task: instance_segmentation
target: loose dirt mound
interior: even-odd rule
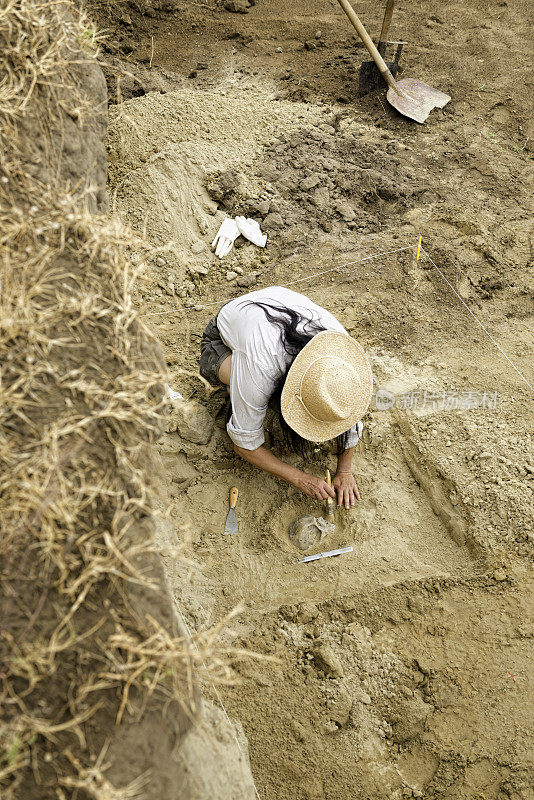
[[[232,164],[239,164],[239,175],[232,177],[231,184],[238,198],[250,197],[250,183],[257,177],[251,173],[251,165],[266,144],[272,141],[278,129],[295,130],[319,117],[318,111],[289,103],[268,103],[270,95],[251,87],[245,98],[225,92],[215,97],[211,94],[185,90],[164,95],[151,93],[140,99],[127,102],[111,112],[108,141],[111,194],[126,219],[138,232],[145,232],[152,244],[167,248],[168,280],[178,286],[184,282],[186,267],[203,264],[206,255],[206,239],[211,241],[223,217],[206,190],[205,185],[220,186],[219,175],[226,172]]]

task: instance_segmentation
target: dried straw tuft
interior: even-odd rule
[[[145,468],[146,448],[162,431],[165,373],[157,344],[137,316],[131,290],[149,252],[146,244],[115,221],[88,212],[95,195],[90,187],[64,185],[54,136],[67,118],[79,125],[95,111],[79,86],[76,70],[81,62],[94,60],[96,35],[85,17],[63,0],[3,0],[0,9],[0,48],[3,72],[0,81],[0,699],[0,796],[5,797],[67,797],[61,786],[103,800],[125,800],[142,795],[146,775],[118,790],[105,779],[103,760],[88,762],[88,751],[111,725],[140,714],[151,700],[163,705],[176,700],[190,710],[195,684],[203,678],[231,680],[228,657],[237,653],[216,651],[220,628],[200,634],[194,644],[172,623],[132,610],[132,590],[161,596],[162,588],[154,570],[150,520],[153,513]],[[27,135],[28,118],[50,134],[43,164],[35,162]]]

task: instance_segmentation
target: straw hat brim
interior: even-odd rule
[[[371,367],[368,358],[359,343],[347,334],[335,331],[325,331],[317,334],[301,351],[296,357],[287,374],[281,396],[281,411],[286,422],[296,433],[306,440],[319,443],[335,438],[353,427],[363,416],[371,402],[373,384]],[[325,356],[337,357],[347,361],[358,374],[361,384],[361,390],[355,407],[350,417],[330,422],[317,420],[309,414],[298,397],[303,376],[313,360]]]

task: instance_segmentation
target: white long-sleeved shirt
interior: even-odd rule
[[[232,415],[226,429],[233,443],[244,449],[255,450],[265,442],[263,426],[269,400],[282,376],[286,374],[288,366],[292,359],[282,345],[279,328],[268,321],[263,310],[256,306],[249,305],[250,301],[260,301],[271,305],[288,307],[302,314],[307,320],[312,319],[325,329],[348,333],[332,314],[303,295],[286,288],[274,286],[251,292],[231,301],[222,308],[217,317],[217,324],[222,340],[232,351],[230,390],[232,406]],[[360,420],[349,432],[347,447],[353,447],[361,437],[363,426]]]

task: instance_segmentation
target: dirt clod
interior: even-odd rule
[[[203,406],[193,401],[187,401],[175,400],[170,402],[172,407],[167,422],[167,431],[172,432],[177,431],[182,438],[190,442],[197,444],[207,444],[211,438],[214,428],[214,420]]]
[[[225,9],[233,13],[247,14],[252,4],[248,0],[227,0],[224,5]]]
[[[326,674],[332,677],[338,678],[343,676],[343,668],[340,660],[338,657],[328,645],[322,645],[311,650],[317,668]]]

